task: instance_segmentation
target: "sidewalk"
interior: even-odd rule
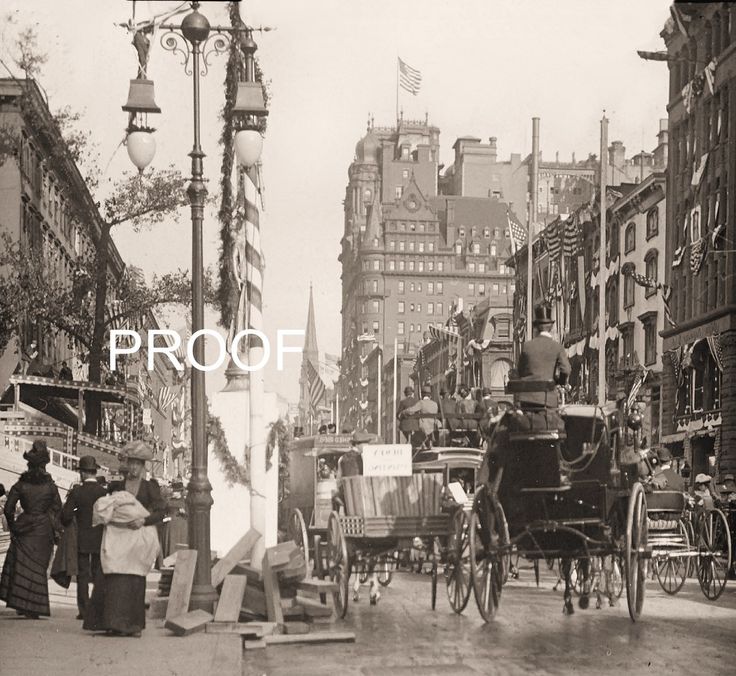
[[[184,638],[176,637],[163,628],[163,620],[147,620],[147,627],[141,638],[123,638],[92,634],[81,629],[81,621],[76,620],[76,591],[73,583],[67,591],[50,581],[51,617],[33,621],[18,617],[15,612],[3,606],[0,610],[0,673],[27,676],[119,676],[143,676],[151,673],[176,676],[200,676],[211,673],[224,676],[240,676],[242,668],[242,639],[235,635],[198,633]],[[152,587],[153,575],[147,586]]]

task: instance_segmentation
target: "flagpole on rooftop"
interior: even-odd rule
[[[606,251],[607,183],[608,121],[604,113],[601,122],[600,149],[600,224],[599,247],[599,277],[598,281],[599,289],[598,340],[598,403],[601,407],[606,401],[606,375],[605,371],[606,357],[606,351],[605,276],[604,271]]]

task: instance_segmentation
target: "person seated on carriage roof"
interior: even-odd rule
[[[438,404],[432,398],[432,387],[424,385],[422,389],[422,398],[419,402],[403,410],[402,415],[417,415],[419,430],[412,434],[411,441],[413,448],[421,448],[428,449],[432,447],[432,440],[437,424],[437,416],[439,409]]]

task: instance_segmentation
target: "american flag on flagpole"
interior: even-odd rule
[[[421,87],[422,79],[421,72],[418,70],[413,68],[406,63],[399,57],[398,60],[398,69],[399,85],[406,91],[414,95],[417,95]]]
[[[544,233],[544,237],[551,261],[559,259],[562,249],[559,231],[559,222],[554,222],[548,226]]]
[[[648,373],[647,371],[643,371],[636,376],[628,397],[627,400],[626,407],[629,411],[635,402],[638,395],[640,389],[646,378]]]
[[[173,392],[172,388],[167,386],[163,386],[159,389],[158,396],[158,406],[161,411],[166,412],[173,403],[177,398],[177,394]]]
[[[519,249],[527,243],[527,229],[514,219],[512,219],[509,211],[507,209],[507,219],[512,245],[512,253],[515,255]]]
[[[580,227],[577,213],[575,213],[565,223],[563,234],[563,252],[566,257],[571,258],[576,256],[580,247]]]
[[[324,396],[326,389],[325,385],[318,371],[309,359],[306,362],[306,372],[308,387],[310,404],[312,409],[316,409],[318,407]]]

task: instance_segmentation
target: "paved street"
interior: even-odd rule
[[[544,571],[539,590],[534,587],[532,570],[521,570],[521,579],[505,587],[499,614],[493,624],[483,625],[472,598],[463,616],[453,615],[445,596],[439,596],[436,613],[429,609],[429,576],[398,574],[376,608],[368,605],[366,592],[359,605],[351,605],[346,625],[357,632],[357,643],[309,647],[278,647],[244,653],[244,674],[276,676],[340,674],[353,675],[420,673],[424,676],[436,674],[576,673],[681,674],[702,673],[713,674],[730,673],[736,657],[736,585],[713,604],[705,600],[695,580],[690,582],[676,598],[666,596],[655,583],[649,583],[643,618],[636,626],[630,622],[624,601],[617,608],[579,610],[571,617],[562,616],[562,593],[550,591],[556,579]]]

